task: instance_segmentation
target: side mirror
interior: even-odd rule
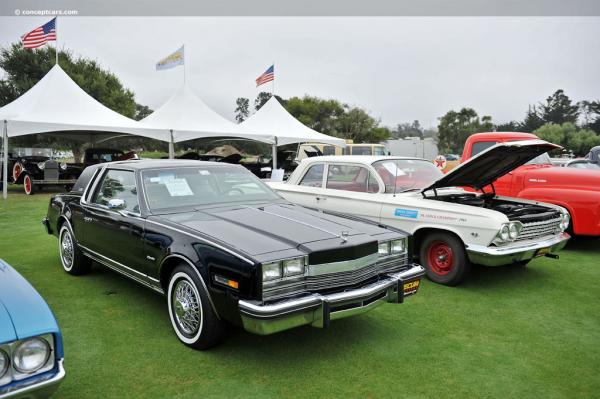
[[[115,210],[119,210],[124,209],[126,205],[125,201],[121,199],[116,198],[114,199],[109,200],[108,205],[108,209]]]

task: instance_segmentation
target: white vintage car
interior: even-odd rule
[[[472,263],[492,266],[510,264],[525,264],[535,257],[544,255],[556,258],[555,252],[563,248],[570,237],[566,230],[571,220],[567,210],[559,206],[533,201],[497,196],[493,190],[493,181],[539,155],[559,147],[541,140],[526,141],[501,143],[486,150],[444,175],[430,162],[423,159],[381,156],[323,156],[304,159],[285,183],[268,183],[286,199],[307,207],[364,218],[404,230],[414,235],[415,251],[432,281],[448,285],[457,285],[463,280]],[[390,248],[380,248],[384,252]]]

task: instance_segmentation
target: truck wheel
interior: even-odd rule
[[[61,227],[59,233],[59,253],[63,269],[68,273],[72,275],[79,275],[86,274],[91,269],[91,260],[83,254],[77,245],[77,243],[73,233],[68,223],[64,223]]]
[[[427,235],[421,243],[420,254],[421,263],[426,269],[428,278],[432,281],[441,284],[451,286],[455,286],[459,284],[463,281],[471,266],[462,243],[459,239],[449,233],[438,232]]]
[[[36,187],[32,182],[30,175],[26,174],[23,178],[23,185],[24,191],[26,195],[32,195],[36,192]]]
[[[200,279],[190,266],[183,264],[175,268],[170,278],[167,292],[169,316],[174,330],[179,339],[185,344],[195,349],[206,350],[216,345],[221,337],[223,328],[222,322],[218,318],[211,306],[208,295]]]

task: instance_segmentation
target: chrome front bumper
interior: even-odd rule
[[[472,263],[490,266],[497,266],[511,264],[517,262],[530,260],[535,257],[548,254],[552,254],[564,248],[570,237],[569,233],[563,232],[556,236],[540,241],[531,241],[520,243],[519,242],[501,247],[489,247],[474,245],[468,245],[466,249],[469,259]]]
[[[300,326],[309,324],[315,327],[325,328],[329,326],[330,321],[366,312],[386,302],[402,303],[404,298],[417,292],[419,285],[419,281],[425,274],[425,269],[420,265],[412,264],[409,269],[401,272],[382,275],[380,280],[358,288],[325,295],[317,294],[310,294],[302,297],[284,300],[270,304],[263,305],[258,301],[239,300],[238,304],[244,327],[247,331],[262,335],[266,335]]]
[[[54,393],[65,376],[65,370],[63,364],[63,359],[58,360],[58,372],[47,379],[37,382],[32,382],[26,385],[10,387],[13,389],[5,393],[0,392],[0,399],[40,399],[47,398]]]

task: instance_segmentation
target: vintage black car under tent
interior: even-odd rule
[[[18,98],[0,109],[0,119],[3,131],[3,165],[2,169],[3,197],[7,197],[8,138],[26,135],[43,133],[62,134],[66,135],[71,139],[86,142],[99,142],[123,134],[136,135],[166,141],[170,140],[168,131],[142,125],[138,122],[128,118],[106,107],[89,95],[74,82],[59,65],[55,65],[44,77],[29,90]]]

